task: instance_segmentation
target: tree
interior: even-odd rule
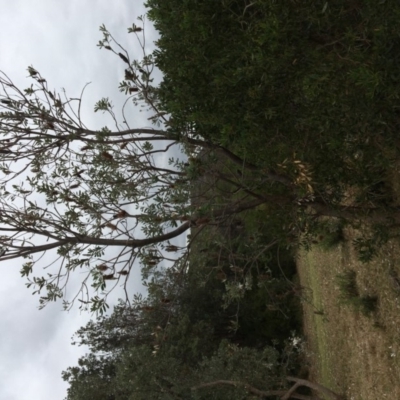
[[[100,363],[111,363],[103,357],[99,362],[93,357],[89,356],[80,360],[81,367],[68,368],[63,374],[63,379],[70,384],[67,400],[83,400],[89,398],[95,398],[107,400],[119,400],[128,399],[133,395],[138,399],[241,399],[248,394],[261,398],[273,398],[310,400],[319,399],[319,397],[296,393],[299,387],[304,386],[322,394],[331,400],[342,400],[342,396],[319,384],[303,379],[287,376],[286,381],[295,383],[289,388],[285,387],[284,378],[279,376],[279,365],[273,365],[275,353],[273,349],[267,348],[262,352],[246,348],[241,349],[230,346],[225,343],[214,356],[204,360],[199,370],[192,369],[179,363],[176,359],[161,354],[155,357],[151,350],[145,347],[134,348],[124,355],[117,365],[111,367],[116,369],[111,377],[105,375]],[[264,390],[258,388],[268,386],[273,388]],[[253,370],[251,377],[245,375]],[[221,375],[227,377],[229,379],[221,379]],[[253,382],[257,382],[259,386],[254,386]],[[208,378],[213,380],[204,382]],[[246,376],[247,381],[242,380]]]
[[[0,80],[3,90],[1,96],[1,169],[4,175],[1,186],[1,243],[9,251],[0,258],[6,260],[22,257],[26,259],[21,272],[23,276],[30,277],[34,266],[46,252],[56,250],[55,260],[49,263],[57,272],[49,272],[46,277],[34,277],[27,285],[35,287],[36,292],[47,291],[40,299],[42,305],[61,297],[71,273],[77,269],[87,272],[80,291],[82,304],[91,303],[92,310],[105,310],[105,298],[89,296],[90,280],[95,292],[105,291],[107,281],[117,284],[121,280],[126,281],[134,264],[140,262],[149,271],[166,258],[173,262],[177,259],[165,256],[165,252],[174,253],[187,247],[179,248],[169,242],[195,226],[211,220],[215,223],[264,202],[260,195],[249,201],[247,193],[230,203],[211,211],[208,204],[194,206],[191,200],[192,189],[202,174],[217,179],[230,180],[209,167],[204,172],[201,151],[213,151],[240,165],[242,161],[228,150],[197,137],[191,126],[177,133],[168,129],[120,128],[109,99],[102,99],[96,104],[95,111],[109,112],[117,128],[112,132],[107,126],[97,132],[86,127],[80,116],[82,98],[71,99],[51,91],[47,82],[32,66],[27,69],[34,83],[26,90],[19,90],[4,72]],[[154,65],[151,56],[145,55],[141,63],[129,60],[127,52],[119,52],[119,56],[126,65],[126,79],[120,86],[136,104],[145,103],[154,114],[150,119],[154,122],[168,124],[169,120],[159,108],[156,88],[151,86],[151,75]],[[190,155],[188,163],[184,157],[170,157],[169,166],[161,165],[160,156],[171,150],[174,146],[180,146]],[[114,38],[101,26],[104,37],[99,46],[113,51],[110,45]],[[107,247],[118,247],[117,253],[111,256],[105,255]],[[136,35],[145,31],[134,24],[130,31]],[[18,177],[26,177],[26,183],[17,184]]]
[[[379,226],[400,224],[400,211],[392,204],[381,204],[374,194],[385,173],[390,159],[397,157],[394,134],[376,136],[359,130],[359,126],[392,126],[387,122],[392,106],[389,95],[383,111],[379,109],[362,71],[346,61],[347,57],[329,46],[329,38],[321,37],[324,28],[330,32],[332,19],[343,8],[331,5],[332,14],[321,16],[317,6],[301,6],[292,14],[290,4],[276,4],[227,2],[216,8],[214,2],[162,2],[151,0],[149,15],[162,35],[154,54],[146,54],[142,38],[145,33],[144,18],[127,30],[137,37],[143,48],[142,61],[131,60],[130,56],[103,26],[99,47],[117,55],[125,70],[125,78],[119,87],[134,105],[147,107],[156,128],[133,128],[126,122],[124,105],[121,125],[109,99],[101,99],[95,106],[95,111],[109,113],[115,127],[92,131],[81,119],[82,96],[76,100],[54,92],[44,77],[33,67],[27,68],[33,84],[21,91],[5,73],[1,74],[0,115],[2,172],[0,216],[1,246],[0,260],[25,258],[21,273],[29,279],[28,285],[41,295],[41,306],[63,296],[70,276],[76,269],[85,272],[79,294],[64,301],[67,309],[78,298],[83,307],[104,311],[110,283],[125,286],[134,265],[141,264],[146,278],[167,260],[182,271],[187,267],[187,255],[196,236],[196,226],[225,224],[239,213],[265,205],[266,212],[274,216],[276,229],[271,233],[273,245],[288,244],[300,233],[309,232],[322,215],[354,223],[365,222]],[[44,276],[31,277],[33,268],[47,252],[53,257]],[[358,48],[358,40],[347,34],[347,24],[340,26],[338,41]],[[365,65],[367,77],[372,74],[367,63],[369,49],[355,54],[359,63]],[[155,88],[152,75],[156,66],[164,73],[163,82]],[[392,146],[389,157],[375,157],[377,144],[384,150]],[[368,24],[369,33],[379,42],[376,26]],[[360,87],[364,88],[363,101],[354,101]],[[190,232],[194,234],[185,246],[180,239]],[[353,27],[357,18],[349,13],[346,17]],[[313,73],[307,63],[299,60],[315,60]],[[385,77],[381,84],[391,88],[391,78]],[[161,158],[170,152],[169,165],[164,165]],[[376,59],[377,70],[388,53]],[[177,156],[170,151],[179,149],[187,155]],[[346,110],[354,106],[357,111],[349,117]],[[328,91],[319,84],[333,81]],[[315,38],[324,42],[321,49],[315,45]],[[348,136],[349,127],[359,133]],[[321,20],[321,29],[313,19]],[[324,113],[316,113],[319,104]],[[264,134],[267,124],[271,134]],[[390,28],[384,30],[392,38]],[[300,47],[305,54],[296,54]],[[261,47],[265,53],[256,52]]]
[[[99,46],[115,53],[126,64],[125,79],[120,86],[136,106],[143,103],[155,114],[149,119],[156,124],[164,123],[166,129],[131,128],[121,129],[110,101],[104,98],[96,104],[95,111],[109,112],[117,129],[112,132],[107,126],[99,131],[90,130],[80,118],[82,98],[72,99],[52,91],[44,77],[32,67],[27,68],[34,83],[25,90],[18,89],[7,75],[3,73],[0,82],[3,89],[0,102],[2,171],[4,175],[1,186],[1,243],[8,251],[0,256],[2,261],[21,257],[26,259],[20,272],[29,279],[27,286],[35,288],[35,293],[47,292],[40,299],[41,306],[62,296],[71,273],[77,269],[87,271],[79,294],[64,304],[67,309],[78,297],[83,307],[90,304],[92,310],[106,310],[106,282],[126,282],[134,264],[140,262],[146,274],[164,260],[176,262],[184,258],[167,257],[165,252],[185,251],[191,246],[176,247],[170,241],[184,234],[191,228],[209,223],[218,224],[228,220],[231,216],[269,201],[287,203],[288,197],[261,194],[260,186],[276,182],[285,186],[293,186],[288,176],[264,170],[253,186],[243,182],[241,174],[231,174],[232,164],[259,174],[256,166],[238,157],[227,148],[204,139],[198,135],[192,122],[180,127],[178,132],[171,118],[162,111],[155,87],[151,86],[154,63],[151,55],[144,55],[142,62],[130,61],[128,53],[115,51],[110,45],[120,47],[103,25],[102,30],[104,37]],[[48,251],[56,259],[49,264],[56,272],[48,272],[46,276],[30,278],[34,266]],[[215,206],[215,194],[208,197],[203,194],[217,189],[220,182],[241,194]],[[179,145],[189,158],[170,157],[168,167],[160,163],[161,156],[175,147]],[[136,35],[144,34],[144,28],[135,25],[129,30]],[[110,256],[105,252],[108,247],[118,247],[117,253]],[[92,285],[97,296],[91,297],[88,285]],[[17,183],[18,177],[26,177],[26,183]],[[133,206],[138,212],[131,212]],[[105,297],[98,297],[100,291]]]
[[[132,343],[139,345],[149,342],[150,328],[147,331],[142,317],[141,319],[141,306],[137,304],[128,308],[125,303],[121,302],[114,308],[112,315],[106,316],[99,316],[96,321],[90,321],[85,327],[81,327],[76,333],[76,337],[73,344],[88,345],[91,352],[101,354],[117,354],[125,349],[127,345],[132,345]]]
[[[399,216],[390,187],[393,183],[391,165],[400,156],[397,129],[398,120],[393,99],[399,83],[391,74],[382,71],[392,71],[398,57],[387,49],[399,46],[393,32],[398,11],[393,14],[389,7],[379,8],[379,13],[373,4],[356,8],[339,0],[329,4],[329,11],[321,13],[320,5],[310,0],[299,4],[286,3],[226,1],[217,8],[211,1],[195,2],[148,0],[149,16],[160,33],[156,62],[165,75],[158,91],[165,110],[174,114],[179,121],[195,120],[197,132],[208,139],[228,147],[241,157],[251,161],[260,168],[273,169],[291,178],[292,187],[282,192],[294,202],[309,202],[308,207],[299,207],[291,215],[292,220],[306,208],[308,212],[344,219],[353,223],[357,220],[380,225],[399,223]],[[362,24],[362,33],[357,29]]]
[[[115,394],[114,382],[116,377],[116,369],[117,359],[113,356],[98,356],[93,353],[79,359],[77,367],[72,367],[63,372],[62,376],[64,380],[70,382],[70,387],[68,390],[68,400],[76,400],[94,398],[104,400],[111,400],[116,399]]]

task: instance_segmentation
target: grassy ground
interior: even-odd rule
[[[327,252],[315,245],[310,252],[300,252],[298,260],[298,266],[301,283],[305,288],[303,292],[305,327],[312,378],[336,391],[346,394],[347,398],[357,400],[400,399],[400,288],[395,280],[400,273],[400,244],[392,241],[380,249],[379,256],[369,263],[364,264],[358,261],[356,252],[351,244],[357,233],[349,229],[345,233],[345,241]],[[355,270],[357,287],[360,295],[378,296],[377,310],[367,316],[351,304],[343,304],[340,300],[341,293],[338,284],[337,275]]]

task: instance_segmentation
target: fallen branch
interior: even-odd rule
[[[294,382],[299,385],[308,387],[316,391],[321,393],[330,398],[334,400],[344,400],[343,396],[342,396],[323,386],[317,383],[314,383],[307,380],[289,376],[286,379],[291,382]]]
[[[282,400],[291,398],[301,400],[319,400],[319,398],[314,396],[303,395],[294,393],[292,392],[297,389],[297,387],[302,385],[310,387],[309,385],[306,385],[300,382],[295,384],[289,391],[285,390],[275,390],[263,391],[256,388],[246,383],[238,381],[220,380],[212,382],[204,383],[191,388],[192,391],[208,387],[225,385],[237,387],[243,387],[250,393],[262,398],[274,396],[282,396],[281,398]],[[329,389],[324,388],[329,392]],[[295,377],[290,379],[296,379]],[[310,382],[311,385],[315,385],[313,384]],[[286,396],[289,394],[289,397]]]

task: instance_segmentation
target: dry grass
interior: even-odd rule
[[[303,252],[299,255],[298,265],[301,284],[310,289],[305,291],[304,300],[305,333],[308,340],[308,351],[312,378],[338,392],[345,394],[349,400],[400,399],[400,288],[396,284],[396,275],[400,276],[400,243],[392,241],[380,250],[379,256],[366,265],[358,261],[356,253],[351,243],[358,233],[348,228],[345,233],[346,241],[330,251],[324,251],[316,246],[309,253]],[[337,275],[349,270],[355,270],[359,294],[378,296],[378,309],[368,317],[363,315],[352,307],[339,301],[340,293],[337,281]]]

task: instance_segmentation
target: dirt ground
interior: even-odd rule
[[[400,399],[400,278],[400,241],[391,241],[380,249],[378,257],[368,263],[361,263],[352,243],[358,233],[349,229],[345,231],[345,240],[332,249],[324,250],[316,244],[309,252],[301,251],[298,257],[298,270],[303,291],[304,319],[307,353],[312,379],[346,396],[347,400],[363,400]],[[366,316],[352,305],[341,302],[337,276],[348,270],[355,270],[357,286],[361,295],[378,296],[377,310]]]

